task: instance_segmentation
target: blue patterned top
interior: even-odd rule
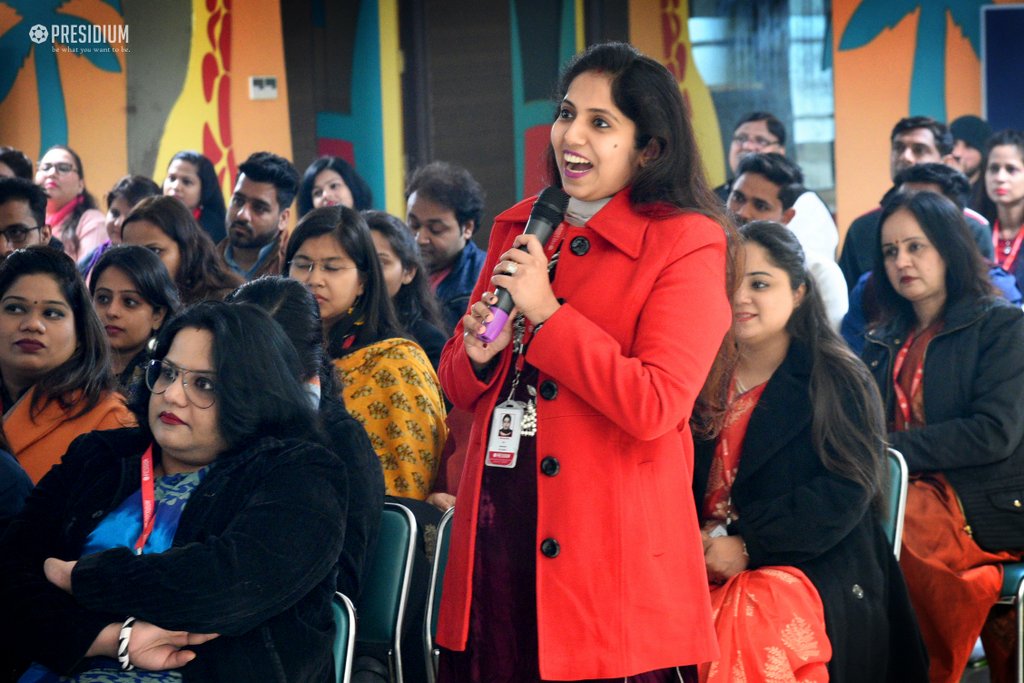
[[[208,466],[197,471],[159,477],[154,481],[154,497],[156,502],[153,529],[143,549],[144,554],[160,553],[170,549],[182,513],[191,494],[206,475]],[[71,678],[59,676],[39,664],[33,664],[19,680],[19,683],[156,683],[180,682],[182,678],[178,671],[122,671],[116,660],[99,656],[91,661],[92,668]],[[110,549],[122,547],[133,549],[142,529],[142,497],[140,489],[129,496],[100,522],[87,539],[81,555],[86,556]]]

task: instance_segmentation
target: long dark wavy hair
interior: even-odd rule
[[[769,221],[752,221],[739,229],[743,242],[760,245],[767,253],[769,261],[787,274],[794,292],[803,284],[806,288],[802,302],[793,312],[786,326],[792,340],[805,346],[811,354],[810,398],[812,409],[812,436],[815,449],[827,469],[855,482],[865,490],[878,511],[884,510],[888,480],[885,455],[886,428],[882,401],[876,384],[866,367],[850,350],[846,343],[831,327],[816,282],[808,271],[803,250],[795,235],[783,225]]]
[[[232,451],[263,437],[288,438],[326,443],[319,426],[319,420],[301,383],[302,367],[293,345],[279,325],[261,308],[247,304],[228,304],[218,301],[207,301],[188,308],[162,328],[152,356],[153,360],[164,360],[176,335],[186,327],[209,331],[213,338],[212,354],[219,432]],[[148,418],[148,408],[152,392],[142,383],[129,404],[142,432],[152,439]]]
[[[160,195],[146,198],[133,208],[122,224],[122,235],[130,223],[137,221],[147,221],[158,227],[177,244],[180,255],[180,264],[174,279],[183,303],[190,304],[210,299],[220,299],[245,280],[231,272],[220,258],[210,237],[197,223],[191,213],[180,201],[173,197]]]
[[[699,212],[720,224],[727,238],[726,280],[723,286],[730,302],[739,282],[739,272],[736,266],[738,238],[734,227],[726,216],[721,202],[708,185],[692,125],[690,113],[681,96],[677,82],[664,66],[641,53],[629,44],[614,42],[594,45],[572,59],[562,72],[557,98],[561,103],[575,77],[587,72],[597,72],[611,77],[611,95],[615,104],[636,126],[635,150],[653,152],[653,156],[638,170],[631,182],[630,204],[639,214],[660,217],[687,211]],[[734,340],[728,331],[698,398],[690,424],[694,433],[705,438],[713,437],[720,429],[726,413],[729,383],[737,359]],[[549,145],[547,152],[547,166],[550,183],[558,186],[562,185],[553,147]]]
[[[972,238],[962,211],[947,197],[931,192],[900,192],[890,197],[884,206],[879,219],[879,230],[874,259],[874,277],[877,301],[880,311],[880,325],[898,319],[910,323],[917,320],[911,302],[896,292],[886,274],[884,255],[882,249],[882,229],[887,219],[898,211],[905,210],[912,215],[945,263],[946,307],[964,298],[979,300],[997,294],[988,276],[988,268]]]
[[[56,149],[64,151],[73,158],[79,178],[83,181],[83,189],[79,196],[83,198],[82,202],[74,208],[67,219],[63,229],[59,226],[51,226],[58,234],[59,239],[66,242],[76,253],[80,245],[80,241],[77,232],[78,225],[83,214],[90,209],[98,209],[97,203],[93,195],[86,189],[84,170],[81,159],[75,151],[65,145],[56,144],[50,147],[47,152]]]
[[[182,160],[191,164],[196,168],[201,187],[199,203],[200,212],[199,221],[204,230],[215,240],[225,235],[226,206],[222,190],[218,181],[216,171],[211,161],[204,155],[196,151],[186,150],[179,152],[173,156],[171,161]]]
[[[331,235],[356,265],[363,287],[363,292],[354,303],[352,313],[343,315],[326,332],[328,352],[332,358],[339,358],[359,349],[387,338],[405,336],[387,291],[376,250],[366,222],[357,211],[341,206],[330,206],[312,210],[301,219],[289,238],[283,272],[289,273],[292,261],[304,242],[323,235]],[[355,339],[347,348],[343,347],[349,336]]]
[[[337,172],[348,188],[353,198],[353,208],[358,211],[367,210],[371,208],[373,204],[372,190],[368,184],[349,163],[340,157],[330,156],[323,156],[313,161],[304,173],[297,197],[299,217],[303,216],[313,209],[312,193],[316,177],[323,171],[328,169]]]
[[[385,237],[400,262],[404,270],[416,272],[411,281],[403,285],[392,299],[400,322],[408,330],[416,321],[423,319],[440,330],[444,330],[446,326],[437,298],[430,288],[424,265],[414,236],[406,224],[397,217],[382,211],[364,211],[362,214],[371,231],[379,233]]]
[[[14,283],[23,276],[39,274],[49,276],[55,281],[73,313],[76,343],[76,348],[68,360],[44,374],[34,384],[36,391],[30,415],[36,417],[50,400],[58,401],[63,409],[73,409],[69,417],[80,416],[95,407],[107,392],[113,389],[114,381],[111,373],[108,343],[104,329],[93,307],[88,291],[72,259],[65,254],[44,245],[34,245],[13,252],[0,265],[0,299],[4,296]]]

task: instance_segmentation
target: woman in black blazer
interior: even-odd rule
[[[926,681],[927,662],[897,564],[877,518],[887,488],[884,464],[884,428],[879,397],[868,373],[829,326],[816,285],[808,273],[800,245],[791,231],[776,223],[754,221],[741,229],[746,256],[742,281],[733,300],[733,329],[739,352],[725,425],[715,441],[697,442],[694,489],[705,540],[705,553],[722,659],[701,669],[701,681],[736,680],[741,669],[748,680],[761,680],[770,672],[789,671],[798,680],[865,681]]]
[[[995,295],[984,263],[970,240],[962,215],[948,199],[933,193],[899,194],[886,203],[880,218],[880,242],[876,255],[876,294],[882,317],[879,326],[867,334],[863,356],[884,396],[891,444],[903,453],[911,473],[900,561],[930,654],[932,681],[959,682],[980,630],[993,681],[1011,680],[1015,647],[1011,612],[992,610],[1000,594],[1003,562],[1019,560],[1024,545],[1024,335],[1024,315],[1019,308]]]

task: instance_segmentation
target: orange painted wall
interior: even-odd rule
[[[838,52],[839,41],[847,24],[861,0],[834,0],[832,4],[836,141],[835,150],[837,201],[837,224],[842,234],[857,216],[874,208],[890,186],[889,165],[889,135],[894,124],[908,114],[909,92],[919,10],[907,15],[893,28],[885,31],[871,43],[855,50]],[[964,114],[981,115],[981,62],[969,42],[947,14],[946,81],[947,117],[950,121]]]

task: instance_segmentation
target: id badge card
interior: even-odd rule
[[[522,402],[510,400],[496,406],[493,412],[485,460],[485,465],[492,467],[509,468],[514,468],[517,461],[518,449],[521,436],[521,428],[525,407]]]

